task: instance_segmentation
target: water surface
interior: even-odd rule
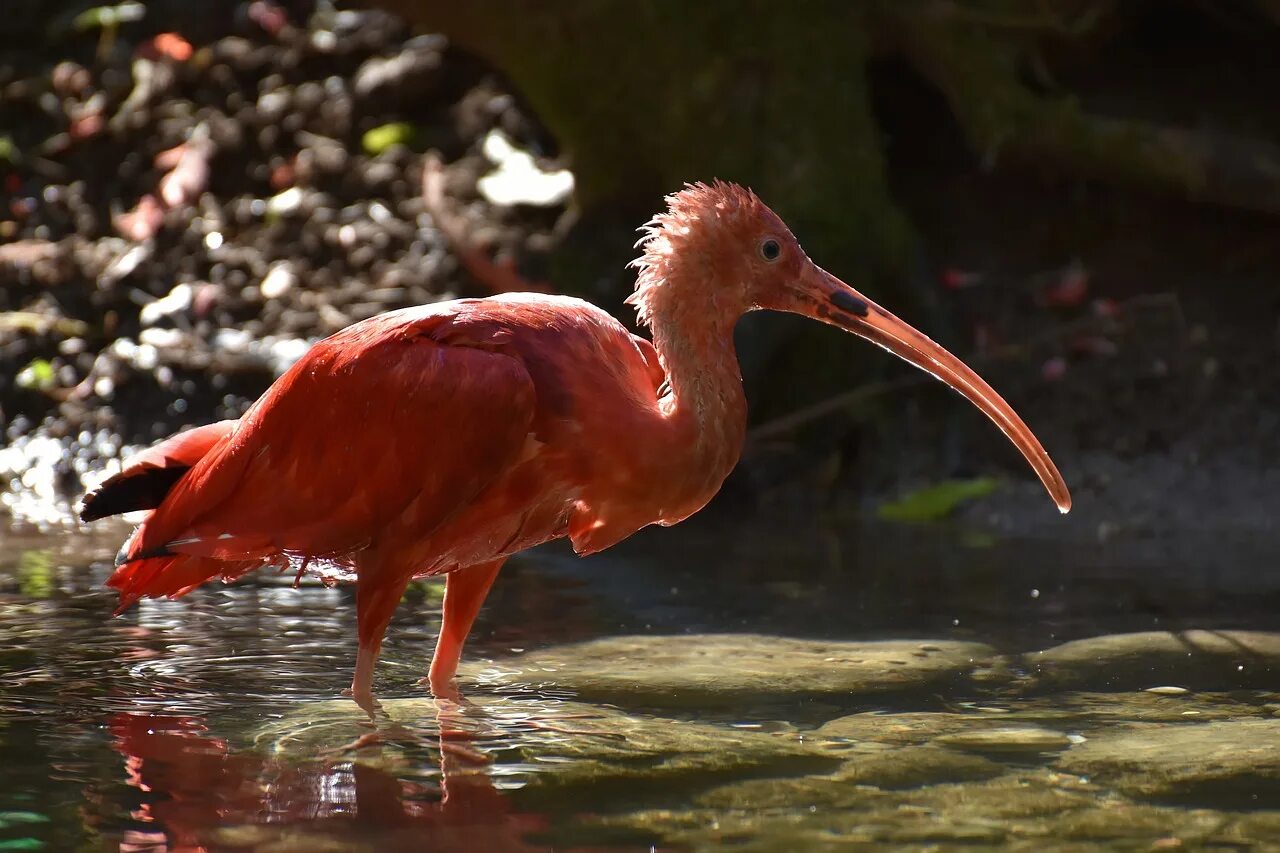
[[[419,689],[438,624],[439,586],[414,586],[392,624],[376,684],[386,712],[371,724],[342,695],[355,654],[353,593],[348,589],[255,582],[205,588],[178,602],[148,602],[113,620],[114,595],[102,588],[116,534],[10,534],[0,568],[0,850],[644,849],[920,846],[1040,847],[1053,838],[1126,849],[1206,843],[1242,846],[1280,839],[1280,694],[1271,693],[1280,646],[1269,634],[1276,593],[1247,562],[1255,547],[1188,543],[1180,549],[995,540],[956,529],[770,524],[711,518],[672,530],[647,531],[614,550],[582,562],[557,547],[538,551],[508,565],[468,647],[467,706],[439,706]],[[1183,757],[1178,767],[1161,762],[1162,744]],[[1079,656],[1063,644],[1091,638]],[[1163,648],[1158,635],[1186,645]]]

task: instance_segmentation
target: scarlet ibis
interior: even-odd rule
[[[866,338],[949,384],[985,413],[1022,452],[1062,512],[1071,508],[1068,487],[1038,440],[1005,401],[959,359],[810,260],[782,220],[746,188],[720,181],[692,184],[666,198],[668,208],[644,226],[636,286],[629,300],[653,335],[651,344],[587,301],[557,295],[514,293],[400,309],[361,321],[316,344],[239,418],[185,431],[139,454],[83,501],[84,521],[129,511],[152,510],[125,544],[109,585],[120,591],[120,612],[142,597],[178,597],[218,575],[228,581],[262,565],[337,566],[355,574],[359,646],[351,692],[363,706],[373,707],[372,676],[386,627],[408,583],[416,577],[446,574],[443,620],[427,682],[435,695],[454,695],[452,682],[465,638],[500,568],[511,553],[566,536],[579,556],[602,551],[647,525],[675,525],[711,500],[740,456],[746,425],[746,405],[731,332],[745,311],[767,309],[801,314]]]

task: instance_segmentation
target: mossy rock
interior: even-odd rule
[[[1132,724],[1087,732],[1086,739],[1059,757],[1057,768],[1084,776],[1133,796],[1188,801],[1221,802],[1230,795],[1241,807],[1280,807],[1280,718],[1176,724]]]
[[[1094,850],[1102,843],[1128,850],[1203,844],[1258,843],[1280,818],[1280,811],[1246,814],[1135,803],[1073,778],[1047,771],[1025,771],[978,782],[933,785],[910,791],[888,791],[849,785],[834,796],[832,780],[823,776],[784,780],[750,780],[711,790],[683,809],[651,809],[599,818],[595,822],[616,828],[655,833],[667,844],[693,850],[733,849],[750,851],[882,849],[919,850],[990,848],[1032,850]]]
[[[981,643],[949,641],[899,640],[868,642],[821,641],[748,634],[695,635],[615,637],[533,651],[483,664],[471,663],[463,666],[463,678],[483,688],[565,690],[587,700],[653,707],[700,708],[740,707],[744,703],[819,696],[846,698],[969,686],[969,674],[985,664],[995,652]]]
[[[834,769],[841,761],[792,733],[767,733],[643,715],[634,715],[609,707],[534,698],[517,700],[473,697],[466,712],[447,711],[442,719],[437,700],[426,698],[386,699],[381,702],[381,746],[376,750],[352,750],[349,759],[395,771],[421,762],[420,752],[436,750],[441,721],[452,731],[470,732],[472,737],[451,739],[524,769],[518,774],[524,783],[519,795],[522,806],[540,802],[550,807],[569,801],[578,806],[625,791],[632,796],[648,792],[697,791],[724,780],[754,775],[794,775]],[[280,759],[304,761],[373,732],[366,715],[350,701],[312,702],[260,727],[253,737],[256,746]]]
[[[1079,687],[1097,689],[1136,690],[1165,685],[1216,690],[1246,687],[1274,688],[1280,675],[1280,632],[1189,630],[1185,631],[1155,631],[1102,636],[1076,640],[1023,656],[1022,663],[1034,676],[1033,686],[1045,688]]]

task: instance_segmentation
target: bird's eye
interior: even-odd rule
[[[765,261],[772,262],[778,259],[781,253],[781,247],[779,242],[775,239],[771,238],[766,238],[760,245],[760,252],[761,256]]]

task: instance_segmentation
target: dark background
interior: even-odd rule
[[[965,358],[1009,398],[1057,459],[1076,495],[1076,513],[1060,521],[1016,455],[976,412],[878,352],[833,330],[777,317],[748,317],[739,341],[756,432],[721,504],[776,513],[862,512],[946,479],[995,475],[1004,485],[962,512],[989,528],[1096,541],[1174,541],[1188,531],[1269,542],[1277,447],[1277,218],[1280,207],[1280,8],[1269,2],[1121,2],[686,3],[381,2],[359,12],[305,3],[146,3],[116,7],[121,23],[77,16],[90,4],[17,1],[6,6],[0,48],[0,404],[12,491],[48,489],[30,470],[44,465],[66,502],[121,448],[243,410],[305,342],[381,310],[438,298],[484,294],[511,281],[493,269],[589,297],[623,316],[635,230],[683,181],[722,177],[751,185],[788,221],[817,262],[864,289]],[[495,127],[547,164],[573,168],[578,186],[573,206],[498,208],[475,185],[490,168],[481,143]],[[138,233],[121,223],[171,172],[155,156],[195,138],[209,141],[207,179]],[[428,153],[445,162],[444,209],[423,204],[418,183]],[[405,122],[403,143],[372,152],[363,134],[392,122]],[[156,54],[152,37],[172,31],[192,46],[187,59]],[[139,310],[180,287],[167,312]],[[285,289],[258,286],[283,265]],[[383,60],[385,75],[360,78]]]

